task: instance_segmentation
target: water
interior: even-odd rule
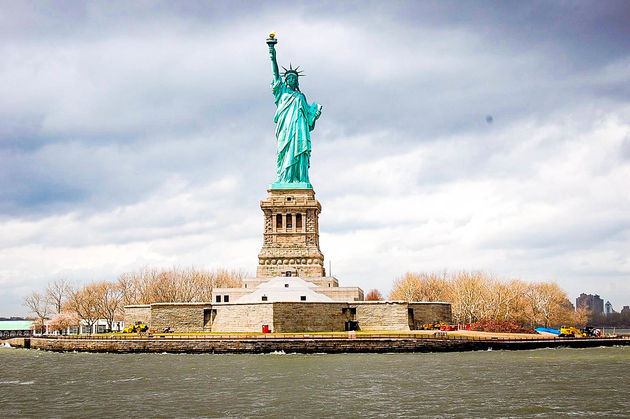
[[[497,351],[429,354],[241,355],[185,354],[122,354],[58,353],[0,347],[0,417],[259,417],[359,417],[363,416],[446,417],[538,417],[579,416],[630,417],[630,347],[583,349],[545,349],[526,351]]]

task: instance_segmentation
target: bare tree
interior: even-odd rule
[[[481,320],[512,321],[522,325],[528,324],[532,327],[539,325],[584,324],[586,320],[585,314],[576,312],[566,296],[566,292],[554,283],[527,283],[521,280],[504,281],[489,273],[464,271],[453,274],[419,273],[407,273],[394,281],[390,299],[411,301],[448,301],[452,303],[452,312],[455,321],[469,323]]]
[[[218,287],[239,287],[246,275],[244,272],[219,269],[211,271],[194,269],[194,267],[184,269],[176,268],[159,270],[151,267],[145,267],[137,271],[125,273],[119,276],[117,282],[122,291],[123,305],[138,304],[146,304],[158,302],[197,302],[210,301],[213,288]]]
[[[127,305],[138,304],[142,303],[142,299],[143,295],[141,287],[141,283],[137,275],[133,272],[132,272],[122,274],[118,277],[117,284],[121,290],[123,298],[123,305]]]
[[[487,279],[481,272],[467,272],[463,271],[453,276],[451,280],[452,296],[452,307],[453,315],[457,322],[472,323],[482,318],[486,311],[488,303],[488,299],[487,292],[488,288],[485,283]]]
[[[421,282],[419,274],[411,273],[408,272],[395,280],[389,297],[391,300],[414,301],[419,301],[421,297]]]
[[[49,303],[47,299],[44,295],[37,292],[33,291],[30,295],[25,297],[23,304],[29,311],[37,316],[36,329],[41,331],[43,333],[45,330],[44,321],[47,317],[50,311]]]
[[[567,300],[566,292],[559,287],[556,283],[530,283],[525,295],[531,325],[542,324],[546,327],[561,322],[567,311],[572,310],[572,304],[566,305],[565,300]]]
[[[60,278],[56,280],[49,283],[46,289],[46,294],[47,298],[55,313],[61,313],[64,304],[72,290],[71,286],[67,279],[63,278]]]
[[[408,273],[394,281],[393,287],[390,295],[390,299],[408,301],[443,301],[447,299],[450,292],[445,272],[441,274],[435,273]]]
[[[505,283],[498,283],[499,291],[502,295],[500,309],[496,316],[496,320],[513,321],[521,325],[525,323],[524,306],[524,293],[528,285],[524,281],[515,279]]]
[[[586,326],[587,323],[589,319],[589,313],[591,312],[583,308],[579,308],[574,311],[574,316],[570,324],[574,324],[579,326],[582,327]]]
[[[123,299],[122,290],[118,284],[110,282],[104,281],[92,285],[94,292],[98,314],[98,318],[104,318],[107,322],[108,330],[112,331],[114,321],[122,317],[122,311],[123,307],[122,303]]]
[[[93,326],[98,321],[100,313],[99,308],[99,293],[96,284],[88,284],[70,294],[66,307],[77,315],[85,324],[88,328],[90,335],[92,332]]]

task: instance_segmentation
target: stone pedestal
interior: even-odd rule
[[[264,214],[264,237],[263,246],[258,256],[259,262],[257,269],[257,277],[294,276],[305,278],[325,277],[324,257],[319,248],[318,216],[321,210],[321,205],[315,198],[315,192],[311,189],[270,189],[266,200],[261,201],[261,208]]]

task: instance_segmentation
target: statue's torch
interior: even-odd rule
[[[276,38],[274,37],[276,36],[275,32],[273,32],[269,34],[269,36],[266,41],[270,48],[274,46],[278,42]]]

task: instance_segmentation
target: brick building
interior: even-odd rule
[[[576,309],[585,309],[592,312],[599,313],[604,313],[604,302],[599,295],[596,295],[581,293],[579,297],[576,300]]]

